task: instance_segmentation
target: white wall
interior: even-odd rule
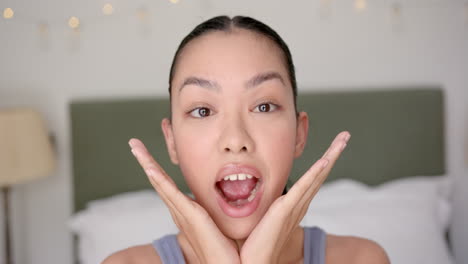
[[[463,147],[468,139],[468,13],[464,9],[465,1],[406,0],[402,1],[402,17],[392,20],[390,0],[369,1],[367,10],[359,13],[353,10],[353,1],[330,1],[330,9],[320,7],[320,1],[234,0],[181,0],[177,5],[161,0],[134,1],[112,0],[116,14],[106,18],[99,13],[105,1],[13,0],[1,0],[0,9],[11,7],[17,12],[12,20],[0,19],[0,107],[30,105],[39,108],[45,116],[52,132],[56,134],[59,166],[54,176],[41,181],[14,187],[12,200],[16,263],[71,263],[71,237],[65,224],[71,213],[72,198],[69,124],[67,104],[71,98],[99,96],[166,95],[168,73],[172,57],[179,42],[194,26],[203,20],[218,14],[245,14],[258,18],[276,29],[289,45],[294,57],[300,89],[351,89],[370,86],[387,87],[397,85],[436,84],[443,86],[446,92],[447,117],[446,122],[446,151],[448,173],[459,176],[456,201],[462,209],[455,212],[454,235],[457,245],[456,251],[459,263],[468,263],[468,233],[464,225],[468,220],[468,197],[466,189],[468,185],[468,171],[464,161],[467,157]],[[71,14],[82,18],[82,28],[79,35],[66,28],[66,20]],[[141,22],[135,15],[135,10],[145,4],[150,15],[147,22]],[[39,34],[36,23],[42,20],[50,21],[48,36]]]

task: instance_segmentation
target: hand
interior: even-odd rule
[[[346,142],[350,139],[350,134],[347,132],[341,132],[335,139],[327,151],[292,187],[286,195],[281,196],[275,200],[266,213],[249,236],[242,247],[240,255],[242,263],[278,263],[280,255],[295,229],[299,224],[307,211],[311,201],[330,172],[334,164],[346,146]]]
[[[141,166],[145,171],[153,187],[159,194],[169,209],[173,219],[180,231],[184,234],[196,255],[200,263],[240,263],[239,255],[234,242],[223,235],[205,209],[196,202],[179,190],[174,182],[164,171],[159,164],[155,161],[142,142],[137,139],[131,139],[128,144],[132,147],[132,151]]]

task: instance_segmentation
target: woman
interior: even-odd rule
[[[308,133],[308,113],[296,111],[296,100],[297,92],[294,68],[289,49],[279,35],[265,24],[248,17],[237,16],[232,19],[226,16],[219,16],[206,21],[196,27],[181,43],[175,55],[170,73],[169,86],[171,105],[171,117],[163,120],[161,124],[171,161],[179,165],[185,179],[195,198],[191,199],[179,191],[171,179],[151,156],[140,140],[134,138],[129,141],[132,151],[154,187],[169,208],[172,216],[180,231],[178,235],[168,235],[149,244],[136,246],[114,253],[105,260],[104,264],[125,263],[311,263],[317,264],[352,263],[390,263],[384,251],[377,243],[366,239],[328,234],[318,227],[303,227],[299,225],[311,201],[345,147],[351,135],[346,131],[339,133],[325,154],[286,193],[285,186],[295,158],[300,156],[305,146]]]

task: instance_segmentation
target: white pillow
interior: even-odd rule
[[[346,192],[342,192],[333,184],[342,185],[341,181],[332,182],[330,185],[322,187],[310,205],[307,213],[300,225],[305,226],[320,226],[328,233],[340,235],[347,235],[363,237],[376,241],[385,249],[392,263],[402,264],[423,263],[427,264],[454,263],[445,239],[445,234],[450,223],[451,208],[450,197],[451,179],[446,176],[428,177],[419,176],[389,182],[383,185],[352,190],[348,188]]]
[[[447,249],[444,238],[444,233],[450,221],[449,180],[447,176],[429,177],[422,176],[393,181],[374,188],[350,179],[343,179],[324,184],[313,200],[308,211],[301,224],[307,226],[318,225],[328,233],[361,236],[374,240],[384,247],[393,263],[401,264],[410,263],[453,263]],[[73,215],[69,222],[70,229],[79,236],[78,258],[81,264],[99,263],[111,253],[134,245],[151,243],[155,239],[170,233],[177,233],[178,231],[165,204],[153,190],[145,190],[136,192],[126,193],[90,202],[86,209]]]
[[[78,257],[80,264],[93,264],[100,263],[109,255],[119,250],[135,245],[151,243],[153,240],[170,233],[177,233],[178,229],[173,222],[169,211],[163,202],[154,190],[141,190],[143,191],[131,192],[117,195],[104,199],[91,202],[87,208],[75,214],[69,221],[69,225],[73,232],[77,234],[79,238]]]
[[[321,188],[313,200],[313,204],[327,205],[344,202],[349,203],[350,199],[356,198],[360,195],[367,195],[370,190],[381,193],[405,194],[409,194],[417,197],[424,198],[428,196],[436,198],[437,202],[436,207],[438,220],[440,224],[444,229],[448,229],[451,221],[452,205],[452,200],[453,176],[444,175],[442,176],[415,176],[391,181],[372,187],[352,179],[342,179],[325,184]]]

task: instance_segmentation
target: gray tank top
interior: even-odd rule
[[[326,234],[320,227],[315,226],[313,227],[304,227],[304,264],[325,264],[326,235]],[[159,239],[153,241],[152,245],[158,253],[163,264],[185,264],[185,263],[182,251],[179,245],[175,233],[170,235],[167,235]]]

